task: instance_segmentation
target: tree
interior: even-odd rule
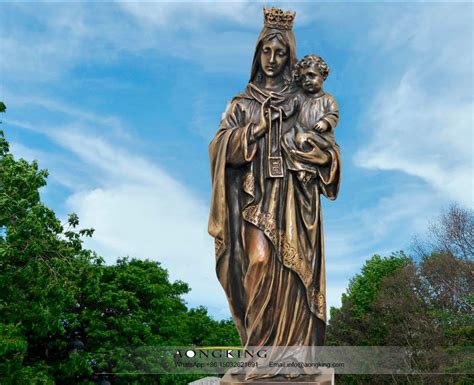
[[[93,229],[79,229],[79,218],[72,213],[64,226],[57,218],[54,212],[42,204],[39,189],[46,185],[47,171],[39,169],[37,162],[30,163],[22,159],[16,160],[10,152],[2,131],[0,131],[0,383],[5,384],[96,384],[102,372],[112,373],[108,379],[115,384],[185,384],[197,377],[165,375],[147,376],[136,374],[138,368],[152,368],[157,363],[151,351],[158,346],[217,344],[216,345],[238,344],[237,332],[230,321],[215,321],[201,308],[189,310],[181,296],[190,290],[187,284],[180,281],[170,282],[167,271],[157,262],[147,260],[119,259],[115,265],[105,265],[103,260],[93,252],[83,248],[82,237],[93,235]],[[5,111],[4,103],[0,103],[0,110]]]
[[[474,260],[474,215],[472,210],[461,207],[457,204],[453,204],[430,224],[427,235],[421,239],[416,237],[413,247],[416,255],[422,258],[430,255],[434,252],[453,255],[459,260]]]
[[[63,227],[52,212],[41,203],[38,189],[46,184],[47,171],[39,170],[36,161],[30,164],[23,160],[16,161],[10,152],[8,144],[0,131],[0,226],[2,230],[0,240],[0,268],[2,276],[0,282],[0,325],[4,336],[2,350],[3,357],[1,369],[4,383],[54,383],[51,370],[46,363],[58,341],[57,337],[65,333],[60,321],[66,308],[74,307],[75,286],[70,273],[69,265],[77,260],[79,264],[85,255],[81,251],[80,234],[70,229],[63,231]],[[89,234],[87,229],[82,234]],[[69,225],[74,226],[73,220]]]
[[[339,309],[331,309],[331,321],[329,327],[329,340],[332,344],[402,346],[409,348],[411,353],[410,362],[413,369],[419,372],[419,376],[398,376],[390,378],[386,376],[343,376],[343,382],[350,384],[414,383],[461,384],[473,383],[470,374],[438,376],[429,373],[473,373],[474,311],[474,263],[472,253],[474,243],[472,234],[474,218],[472,211],[453,205],[449,210],[441,215],[429,228],[428,234],[423,241],[418,240],[414,246],[418,263],[407,257],[396,260],[373,258],[366,263],[361,273],[353,279]]]
[[[346,293],[342,295],[342,305],[340,309],[332,307],[330,311],[331,316],[327,331],[327,342],[331,345],[383,345],[382,340],[385,333],[384,327],[377,331],[367,325],[369,315],[373,313],[373,302],[377,296],[384,279],[393,275],[400,269],[410,263],[410,259],[402,252],[386,257],[375,255],[365,263],[360,274],[351,279]]]

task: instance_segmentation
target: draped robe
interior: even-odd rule
[[[219,129],[209,146],[212,182],[212,196],[209,223],[209,234],[215,238],[216,270],[218,278],[226,293],[233,319],[243,344],[250,347],[271,346],[315,346],[324,344],[326,313],[326,293],[322,214],[319,194],[335,200],[338,192],[341,172],[339,150],[337,145],[327,150],[330,160],[327,165],[317,167],[316,177],[305,183],[299,181],[295,172],[287,169],[286,162],[283,158],[283,178],[273,178],[268,176],[268,146],[276,143],[268,140],[269,132],[251,144],[250,137],[251,126],[258,124],[261,105],[270,95],[269,91],[262,89],[253,82],[258,72],[258,42],[252,70],[251,81],[244,92],[233,99],[224,113]],[[280,114],[280,119],[272,122],[273,138],[277,131],[276,145],[296,121],[299,106],[290,88],[282,86],[282,92],[272,92],[271,107]],[[252,250],[254,243],[246,244],[244,233],[249,226],[255,228],[267,240],[270,250],[270,258],[264,263],[252,261],[248,256],[260,250]],[[294,38],[288,30],[285,36],[290,48],[290,70],[296,61]],[[278,374],[280,369],[276,368],[264,374],[247,372],[246,378],[270,377]],[[264,28],[259,38],[259,42],[272,31]]]

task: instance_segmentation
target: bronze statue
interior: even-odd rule
[[[336,101],[322,90],[322,82],[330,71],[321,57],[307,57],[297,65],[296,46],[292,29],[295,13],[273,8],[264,10],[264,27],[257,40],[249,82],[244,92],[234,97],[225,112],[219,128],[209,147],[212,179],[212,198],[208,232],[215,238],[216,270],[218,278],[226,293],[232,315],[243,345],[255,347],[264,346],[316,346],[324,344],[326,313],[326,293],[323,230],[320,193],[332,200],[337,196],[341,174],[340,152],[333,133],[339,117]],[[280,370],[276,368],[263,374],[247,369],[246,379],[277,376]]]

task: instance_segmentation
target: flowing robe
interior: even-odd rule
[[[209,226],[209,233],[215,238],[216,270],[218,278],[226,293],[233,318],[242,342],[246,346],[315,346],[324,344],[326,314],[324,249],[320,193],[331,199],[336,199],[340,178],[340,159],[337,145],[328,150],[331,159],[328,165],[318,168],[318,176],[306,183],[299,181],[295,172],[287,169],[283,160],[284,178],[269,178],[266,171],[268,166],[268,133],[251,145],[249,138],[251,125],[258,123],[261,104],[269,95],[251,83],[244,93],[234,98],[225,112],[219,129],[209,147],[212,181],[212,196]],[[251,245],[245,244],[244,229],[249,224],[259,229],[271,246],[271,254],[267,263],[251,263],[249,257]],[[273,107],[280,110],[285,117],[281,129],[281,136],[295,123],[298,106],[294,104],[291,92],[283,90],[273,103]]]

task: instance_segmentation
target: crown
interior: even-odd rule
[[[264,25],[271,28],[291,30],[297,12],[290,12],[292,11],[285,12],[281,9],[273,7],[269,9],[264,6]]]

